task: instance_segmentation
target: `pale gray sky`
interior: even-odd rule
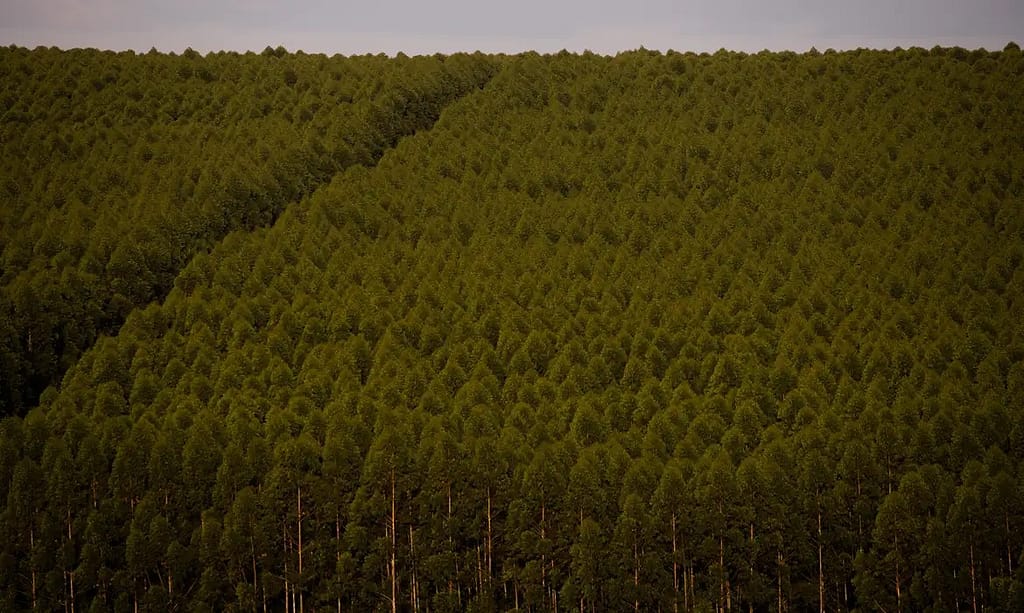
[[[747,51],[872,47],[881,48],[937,45],[1000,49],[1011,39],[1024,45],[1024,0],[638,0],[614,2],[603,0],[435,0],[431,2],[408,0],[288,0],[0,0],[0,45],[79,47],[170,51],[255,50],[282,45],[291,50],[348,54],[404,51],[409,54],[481,50],[487,52],[583,50],[606,53],[638,48],[712,51],[722,48]]]

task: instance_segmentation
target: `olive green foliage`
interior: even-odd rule
[[[230,231],[267,225],[291,202],[302,198],[346,166],[371,164],[400,137],[430,126],[446,103],[487,81],[494,66],[481,56],[388,59],[382,55],[348,58],[266,51],[263,55],[223,53],[202,56],[190,50],[178,55],[0,48],[0,181],[0,414],[22,413],[102,334],[113,334],[131,310],[163,297],[191,256],[208,249]]]
[[[0,423],[0,608],[195,610],[887,610],[1020,610],[1024,602],[1024,175],[1024,60],[1013,44],[1000,53],[957,49],[703,55],[647,52],[490,58],[499,69],[484,87],[448,105],[433,128],[402,139],[372,167],[354,165],[285,210],[270,227],[237,231],[188,260],[165,300],[132,311],[116,336],[99,338],[27,415]],[[328,88],[329,72],[307,78],[296,68],[296,81],[267,84],[272,96],[290,96],[293,85]],[[242,70],[278,70],[268,58],[233,59]],[[174,182],[175,173],[151,169],[123,175]],[[252,103],[242,92],[225,92],[225,107]],[[345,136],[328,132],[320,141],[332,151]],[[63,210],[41,203],[40,219]]]

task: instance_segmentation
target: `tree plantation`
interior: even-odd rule
[[[339,170],[354,164],[370,164],[400,137],[431,125],[446,102],[487,81],[495,63],[482,57],[391,59],[380,57],[333,59],[268,50],[262,55],[217,54],[203,58],[191,51],[177,57],[149,53],[145,55],[0,48],[0,77],[5,85],[1,109],[3,204],[0,223],[0,414],[23,413],[100,335],[114,333],[132,309],[164,297],[189,259],[235,229],[249,229],[270,223],[287,204],[314,190]]]
[[[0,609],[90,611],[1010,611],[1024,608],[1024,59],[1013,43],[1000,52],[951,48],[810,53],[658,53],[328,57],[268,49],[262,54],[143,54],[10,48],[0,50],[0,392]]]

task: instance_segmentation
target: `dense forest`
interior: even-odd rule
[[[400,137],[430,126],[447,102],[486,82],[495,68],[492,60],[481,56],[389,59],[383,56],[328,58],[268,49],[261,55],[231,53],[170,55],[0,48],[0,78],[5,90],[0,101],[0,173],[3,199],[0,221],[0,415],[23,413],[100,335],[114,333],[131,310],[164,297],[187,262],[233,230],[267,225],[291,202],[299,199],[351,164],[371,165]]]
[[[1,386],[9,415],[0,426],[0,609],[262,611],[1024,611],[1024,87],[1024,57],[1013,43],[1000,52],[954,48],[808,53],[658,53],[332,58],[298,53],[146,55],[8,48],[0,54],[0,143],[3,147]]]

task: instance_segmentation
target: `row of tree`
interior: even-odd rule
[[[194,255],[211,247],[231,230],[256,228],[272,222],[288,203],[300,199],[350,165],[371,165],[402,136],[431,126],[447,103],[484,84],[495,69],[495,59],[464,55],[390,59],[382,56],[334,57],[277,52],[260,55],[235,53],[166,55],[8,47],[0,50],[0,77],[6,86],[0,102],[0,176],[5,177],[0,221],[0,414],[18,414],[29,408],[101,334],[114,334],[129,312],[167,294],[177,274]]]
[[[0,591],[3,609],[134,610],[770,610],[1020,610],[1024,603],[1024,278],[1024,182],[1021,138],[1024,58],[1010,45],[998,54],[950,49],[810,54],[528,54],[508,59],[484,88],[452,103],[432,129],[402,140],[372,168],[353,167],[284,212],[270,228],[234,233],[188,262],[165,301],[132,312],[116,336],[100,338],[26,416],[0,422]]]

